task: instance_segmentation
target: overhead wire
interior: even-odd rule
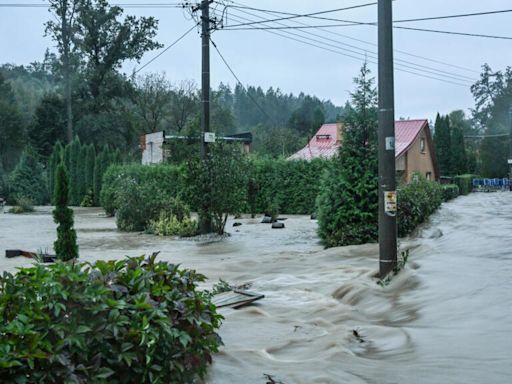
[[[377,64],[376,57],[372,56],[368,59],[368,51],[363,52],[358,52],[351,50],[343,49],[338,46],[305,36],[286,31],[281,32],[269,31],[265,31],[273,34],[293,40],[348,57],[359,60],[366,60],[373,64]],[[442,81],[446,81],[461,86],[468,87],[474,80],[467,78],[462,78],[462,75],[456,75],[437,73],[442,70],[435,69],[431,70],[426,70],[426,72],[439,77],[430,76],[424,73],[413,72],[412,70],[417,71],[421,70],[406,64],[399,64],[397,70],[420,76]],[[236,14],[237,20],[235,21],[240,22],[240,20],[252,21],[252,20]],[[442,79],[438,78],[440,77],[445,77]],[[359,49],[364,51],[364,49],[358,48]],[[339,44],[341,42],[335,41]]]
[[[210,38],[210,40],[214,48],[224,64],[236,80],[239,85],[246,90],[247,94],[247,95],[250,99],[265,116],[276,124],[278,124],[275,119],[268,114],[264,109],[254,98],[246,88],[227,61],[220,51],[215,42]]]
[[[142,66],[136,70],[135,70],[133,74],[135,75],[136,74],[148,66],[160,57],[184,38],[197,27],[198,24],[196,23],[189,29],[184,33],[177,39],[174,41],[162,51]]]
[[[407,51],[401,50],[395,48],[394,52],[426,61],[454,68],[465,71],[471,73],[480,74],[480,71],[479,71],[462,66],[435,59],[412,53]],[[376,47],[378,46],[376,43],[367,41],[337,32],[330,30],[324,30],[326,33],[340,37],[350,40],[359,42],[368,45]],[[239,2],[231,1],[232,4],[245,9],[255,10],[261,12],[266,13],[271,15],[282,14],[290,15],[290,12],[285,12],[272,10],[268,10],[259,8],[249,7]],[[295,23],[302,25],[307,25],[307,24],[294,20]],[[312,17],[317,19],[327,19],[322,17]],[[336,18],[331,20],[337,20]]]
[[[421,68],[432,74],[444,76],[450,78],[454,80],[475,82],[476,80],[467,76],[454,73],[420,64],[402,59],[396,57],[395,62],[400,63],[403,67],[418,70],[416,69]],[[332,42],[355,49],[361,51],[366,55],[368,54],[369,50],[354,45],[345,43],[338,40],[332,39],[328,37],[320,35],[310,32],[302,32],[302,33],[320,38]],[[262,18],[261,16],[245,11],[239,11],[249,15]],[[370,51],[374,59],[378,59],[378,53]],[[360,52],[356,52],[350,49],[345,49],[346,51],[357,54],[361,54]],[[287,25],[280,22],[273,22],[282,25]],[[294,20],[293,22],[302,24],[304,24]],[[332,46],[331,44],[323,43],[326,45]],[[297,36],[302,36],[295,34],[291,34]],[[318,42],[318,40],[314,40]]]
[[[337,12],[332,10],[306,14],[295,14],[287,12],[271,11],[258,8],[249,7],[244,5],[231,5],[231,7],[241,9],[248,9],[257,10],[261,12],[271,12],[279,14],[293,15],[271,20],[276,21],[300,18],[312,18],[337,22],[343,24],[326,24],[313,26],[261,27],[253,28],[262,30],[289,29],[300,29],[323,28],[343,27],[354,26],[377,26],[377,22],[364,22],[326,17],[317,17],[316,14]],[[462,14],[428,17],[423,18],[405,19],[394,20],[393,23],[403,23],[423,21],[440,20],[456,18],[471,17],[496,14],[500,14],[512,12],[512,9],[492,11]],[[489,38],[494,39],[512,40],[512,37],[495,35],[450,31],[446,31],[442,30],[425,28],[415,28],[409,27],[395,26],[392,28],[408,30],[407,29],[418,31],[442,34],[457,35],[469,37]],[[264,21],[241,23],[230,26],[225,29],[240,30],[248,30],[252,26],[256,24],[262,24],[267,23]],[[362,4],[362,6],[373,5],[377,3]]]

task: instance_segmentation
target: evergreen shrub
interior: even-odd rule
[[[33,384],[46,383],[93,383],[100,384],[147,383],[191,383],[205,376],[207,368],[222,342],[216,332],[220,326],[222,317],[217,313],[209,294],[198,290],[196,285],[206,279],[203,275],[166,262],[156,262],[155,254],[147,259],[142,257],[113,261],[98,261],[94,263],[57,263],[50,265],[39,265],[21,269],[15,274],[4,272],[0,279],[0,382]]]
[[[39,162],[33,150],[29,148],[23,152],[19,162],[8,178],[9,192],[9,202],[14,203],[18,199],[23,198],[30,199],[34,205],[42,205],[47,201],[48,193],[46,180],[44,176],[45,173],[43,167]]]
[[[444,202],[449,201],[459,196],[459,189],[458,185],[454,184],[444,184],[446,185],[441,185],[442,189],[443,199]]]
[[[9,213],[18,214],[33,212],[34,210],[33,204],[31,199],[29,198],[24,197],[20,197],[16,199],[16,205],[13,207],[9,209]]]

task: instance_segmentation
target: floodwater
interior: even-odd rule
[[[224,384],[267,383],[430,383],[512,383],[512,192],[465,195],[445,204],[419,232],[417,237],[402,241],[402,247],[411,249],[410,260],[406,268],[385,288],[376,285],[377,245],[366,245],[323,250],[315,234],[316,223],[305,216],[289,216],[284,230],[273,229],[255,219],[245,218],[238,220],[243,226],[232,228],[233,219],[227,222],[231,237],[218,241],[173,240],[142,234],[117,233],[113,219],[103,217],[98,209],[75,209],[81,260],[109,259],[161,251],[160,258],[196,269],[210,278],[209,286],[221,278],[233,284],[251,283],[251,290],[265,294],[265,298],[255,305],[236,310],[221,308],[225,320],[220,331],[225,345],[215,359],[206,383]],[[56,231],[48,208],[40,208],[36,213],[27,215],[0,215],[0,253],[8,248],[32,250],[51,249]],[[0,270],[14,270],[17,266],[30,265],[31,261],[23,258],[6,259],[1,255]]]

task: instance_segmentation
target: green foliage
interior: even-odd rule
[[[17,104],[13,90],[11,86],[5,79],[0,71],[0,165],[7,171],[11,171],[14,167],[24,147],[26,140],[26,129],[24,120]]]
[[[84,196],[80,204],[81,207],[92,207],[94,206],[93,193],[92,189],[89,189],[87,193]]]
[[[184,217],[183,219],[179,220],[177,216],[165,212],[161,212],[160,216],[157,220],[149,222],[148,232],[161,236],[170,236],[191,237],[198,234],[198,225],[197,221],[193,220],[189,217]]]
[[[321,185],[321,191],[317,200],[318,233],[326,247],[359,244],[376,241],[377,237],[378,195],[377,170],[377,95],[374,85],[374,79],[369,77],[370,72],[366,64],[362,67],[359,78],[354,79],[356,90],[352,95],[352,102],[350,110],[345,117],[345,128],[343,132],[343,144],[338,155],[322,178]]]
[[[292,113],[288,122],[288,126],[293,130],[305,135],[313,135],[325,121],[324,113],[321,101],[315,97],[306,96],[303,100],[300,107]]]
[[[34,204],[39,205],[44,204],[47,200],[47,183],[44,177],[44,172],[43,167],[39,162],[34,152],[30,147],[22,153],[22,154],[19,162],[13,172],[9,175],[8,182],[10,191],[9,194],[9,199],[13,201],[22,197],[30,199]]]
[[[430,215],[436,211],[440,206],[443,200],[443,190],[440,184],[436,182],[426,180],[422,175],[416,175],[411,183],[401,186],[398,190],[397,198],[398,206],[398,214],[397,218],[398,226],[398,236],[403,237],[413,232],[416,227],[426,221]]]
[[[73,227],[74,225],[73,210],[68,207],[69,193],[69,180],[66,168],[62,161],[57,168],[55,179],[55,190],[54,192],[55,206],[53,213],[55,223],[58,224],[57,229],[57,239],[54,244],[54,248],[57,258],[65,261],[78,258],[78,247],[76,241],[76,233]]]
[[[60,141],[57,141],[54,147],[48,163],[48,190],[51,204],[55,203],[54,202],[55,180],[56,171],[59,164],[63,161],[64,151]]]
[[[459,186],[456,184],[448,184],[444,185],[441,185],[442,189],[443,202],[444,201],[449,201],[459,196],[460,194]]]
[[[480,176],[471,174],[464,174],[466,175],[461,175],[454,177],[454,182],[459,188],[460,195],[466,195],[472,192],[473,188],[472,182],[474,178],[478,178]]]
[[[29,127],[28,134],[32,145],[43,159],[47,159],[50,155],[56,142],[59,141],[64,142],[66,138],[65,103],[60,96],[54,93],[51,93],[44,96],[35,112],[32,124]]]
[[[16,199],[16,205],[13,207],[9,209],[9,213],[18,214],[33,212],[34,210],[33,204],[31,199],[29,198],[24,197],[20,197]]]
[[[294,161],[267,159],[253,159],[250,164],[250,178],[248,186],[248,197],[249,209],[251,213],[261,213],[267,211],[271,205],[275,205],[278,212],[288,214],[312,214],[315,210],[315,200],[321,189],[319,180],[331,161],[319,159],[311,161],[298,160]]]
[[[128,165],[113,165],[108,168],[103,177],[103,187],[101,190],[101,205],[105,210],[108,215],[114,215],[119,206],[119,195],[126,186],[131,184],[136,185],[154,184],[159,191],[158,193],[163,195],[167,198],[178,197],[182,191],[183,187],[183,179],[184,171],[183,167],[174,165],[164,165],[146,166],[138,164],[132,164]]]
[[[82,198],[81,191],[81,165],[83,160],[81,158],[81,148],[82,146],[77,136],[70,145],[69,174],[69,201],[70,205],[75,206],[79,206]]]
[[[168,263],[155,261],[156,254],[145,261],[143,257],[112,261],[99,261],[94,264],[66,263],[58,262],[49,266],[39,265],[22,269],[15,275],[5,272],[0,279],[0,381],[4,383],[95,383],[99,384],[148,383],[190,383],[205,376],[207,367],[212,361],[212,355],[217,352],[221,341],[215,331],[220,327],[222,317],[217,312],[208,294],[197,289],[197,284],[205,280],[204,276]]]
[[[440,174],[442,176],[448,176],[453,174],[452,169],[452,135],[450,123],[448,116],[445,117],[437,114],[435,125],[434,143]]]
[[[201,230],[204,232],[210,230],[223,235],[228,214],[236,214],[242,211],[246,202],[248,178],[247,172],[248,168],[247,160],[240,147],[232,144],[217,143],[209,146],[208,155],[204,161],[196,160],[190,161],[185,176],[185,184],[187,188],[187,199],[193,207],[197,207]]]
[[[503,71],[495,71],[488,64],[484,64],[480,79],[471,88],[475,102],[475,108],[472,110],[473,114],[473,120],[476,124],[481,134],[490,135],[508,134],[510,129],[510,119],[509,110],[512,103],[512,68],[508,67]],[[508,169],[507,162],[509,154],[508,150],[510,142],[510,138],[497,137],[487,137],[482,140],[479,151],[481,158],[481,167],[477,170],[483,177],[492,178],[508,177]]]

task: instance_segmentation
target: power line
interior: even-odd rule
[[[422,21],[439,20],[446,19],[461,18],[479,16],[498,14],[508,13],[512,12],[512,9],[506,9],[504,10],[488,11],[472,13],[460,14],[451,15],[443,16],[427,17],[423,18],[403,19],[394,21],[394,23],[400,23],[415,22]]]
[[[376,60],[375,53],[369,58],[374,60],[368,60],[368,51],[358,47],[348,45],[364,52],[359,52],[348,49],[343,49],[338,46],[312,38],[304,36],[291,32],[283,31],[286,35],[277,32],[267,31],[267,32],[312,46],[359,60],[367,60],[373,64],[376,64]],[[454,84],[466,87],[470,85],[469,81],[473,82],[474,80],[463,75],[459,75],[414,63],[403,60],[401,60],[402,62],[397,69],[408,73],[415,74],[422,77],[426,77],[442,81],[449,81]],[[412,70],[417,71],[422,69],[416,67],[420,67],[424,68],[423,71],[432,75],[443,77],[448,79],[440,79],[437,77],[428,76],[424,73],[420,73],[409,71]],[[326,38],[322,36],[310,33],[307,34],[311,35],[332,41],[338,44],[347,45],[336,40]],[[237,15],[237,23],[240,19],[245,20],[254,21]],[[255,16],[252,13],[244,11],[238,11],[248,14]],[[325,47],[325,46],[334,48],[337,50],[335,50]],[[468,82],[465,84],[461,84],[461,82]],[[318,44],[322,44],[323,46],[319,46]],[[256,17],[262,17],[256,15]],[[306,41],[299,39],[305,39]],[[414,67],[408,64],[416,66]]]
[[[293,14],[286,12],[275,12],[280,14],[289,14],[294,15],[285,17],[273,19],[266,21],[249,22],[232,25],[225,28],[232,30],[244,30],[255,29],[268,30],[291,29],[329,28],[337,27],[358,26],[364,25],[371,26],[377,26],[377,22],[363,22],[333,18],[327,18],[323,17],[319,19],[340,22],[343,24],[326,24],[320,25],[273,27],[264,27],[248,28],[256,24],[264,24],[268,22],[285,20],[304,17],[311,18],[317,18],[316,15],[321,13],[299,14]],[[439,20],[456,18],[480,16],[485,15],[509,13],[512,9],[492,11],[464,14],[460,14],[444,16],[440,16],[421,18],[395,20],[394,23],[402,23],[422,21]],[[497,39],[512,40],[512,37],[482,34],[447,31],[432,29],[394,26],[394,28],[401,29],[408,29],[417,31],[474,37],[488,38]],[[235,8],[260,10],[262,12],[274,12],[245,6],[231,6]],[[373,5],[377,3],[370,3],[355,7]],[[334,12],[335,10],[323,11],[322,13]]]
[[[451,31],[439,30],[419,28],[410,27],[394,26],[395,29],[411,30],[412,31],[426,32],[444,34],[464,36],[486,38],[495,39],[512,40],[512,37],[506,36],[501,36],[482,34],[470,33]]]
[[[136,74],[145,68],[160,57],[171,48],[184,38],[193,30],[197,27],[198,24],[195,24],[177,39],[157,55],[141,67],[136,70],[133,74]]]
[[[218,48],[214,41],[210,38],[211,43],[221,59],[235,79],[236,79],[237,83],[245,89],[244,85],[228,63]],[[274,118],[269,115],[253,97],[246,89],[247,95],[250,99],[267,118],[277,124],[277,123]]]
[[[412,57],[426,61],[458,69],[477,74],[480,74],[480,72],[463,66],[453,64],[423,56],[411,53],[403,50],[395,49],[395,52]],[[333,35],[347,39],[376,47],[378,44],[357,38],[329,30],[325,29],[319,29],[329,34]],[[286,12],[275,11],[256,8],[248,7],[243,4],[238,2],[241,7],[238,8],[250,9],[262,12],[268,14],[291,14]],[[302,25],[308,25],[304,23],[296,20],[293,20],[294,23]],[[324,19],[326,18],[318,17],[318,19]]]
[[[291,14],[291,16],[284,17],[271,20],[268,20],[268,22],[275,21],[289,20],[292,19],[304,17],[310,17],[328,13],[332,13],[336,12],[349,10],[366,7],[373,6],[377,4],[376,2],[369,3],[363,4],[347,7],[328,10],[311,13],[305,14]],[[245,26],[266,23],[262,21],[254,21],[247,23],[243,23],[236,25],[236,24],[230,27]],[[239,8],[244,8],[240,6],[232,5],[228,5],[228,7]],[[251,7],[244,7],[249,8]]]
[[[116,6],[127,8],[146,8],[150,9],[155,8],[184,8],[190,5],[190,3],[187,2],[183,3],[113,3],[109,5]],[[49,8],[49,4],[27,3],[0,3],[0,8]]]

